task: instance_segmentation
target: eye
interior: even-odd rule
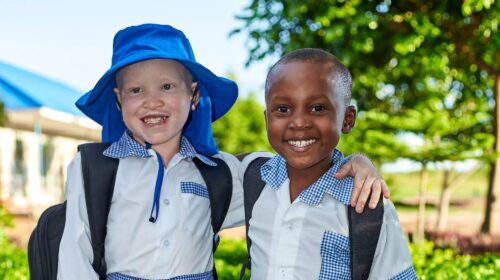
[[[163,83],[162,89],[166,91],[171,90],[173,87],[173,85],[169,83],[165,83],[164,85]]]
[[[281,113],[288,113],[290,110],[288,106],[284,105],[278,105],[277,107],[276,105],[275,111]]]
[[[142,93],[142,88],[138,87],[134,87],[130,89],[129,88],[129,93],[132,95],[136,95]]]
[[[323,105],[314,105],[313,107],[312,105],[311,111],[314,112],[321,112],[325,110],[327,108]]]

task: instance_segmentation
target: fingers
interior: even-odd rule
[[[354,187],[352,191],[351,196],[350,204],[353,208],[354,207],[357,205],[359,196],[361,192],[361,190],[365,180],[365,177],[361,178],[361,176],[358,176],[354,177]]]
[[[372,191],[370,198],[369,207],[371,209],[375,209],[380,199],[380,197],[382,186],[383,180],[378,179],[374,182],[373,186]]]
[[[350,160],[349,162],[345,163],[335,175],[335,178],[338,179],[342,179],[347,176],[348,176],[351,169],[352,169],[352,165]]]
[[[356,207],[356,212],[358,213],[362,213],[369,196],[372,191],[372,187],[375,180],[376,179],[372,177],[365,179],[361,189],[361,191],[357,200]],[[379,190],[379,195],[380,193],[380,188]]]
[[[388,199],[389,199],[390,195],[390,191],[385,181],[386,180],[381,179],[382,183],[381,181],[382,185],[381,183],[382,188],[382,192],[385,198]]]

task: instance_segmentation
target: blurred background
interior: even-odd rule
[[[303,47],[322,48],[335,54],[350,70],[353,76],[353,102],[358,108],[358,118],[353,132],[343,136],[339,148],[346,154],[360,152],[369,156],[383,174],[388,184],[402,224],[409,239],[416,271],[421,279],[498,279],[500,272],[500,173],[499,110],[497,103],[500,97],[500,2],[495,0],[441,1],[369,1],[278,1],[270,0],[236,1],[223,0],[209,1],[130,1],[0,0],[0,279],[29,279],[25,246],[42,210],[63,200],[66,168],[80,143],[100,140],[100,126],[82,115],[74,105],[75,100],[90,89],[111,64],[112,39],[115,33],[124,27],[148,22],[170,24],[184,31],[191,42],[198,61],[219,75],[229,77],[239,83],[240,99],[226,116],[214,123],[213,130],[220,149],[232,153],[271,149],[267,142],[263,113],[263,84],[269,66],[285,53]],[[223,239],[216,256],[216,265],[221,279],[237,279],[241,265],[246,258],[243,228],[223,231]]]

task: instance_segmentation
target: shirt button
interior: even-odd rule
[[[168,240],[165,240],[161,243],[163,243],[163,246],[168,247],[170,243],[169,242]]]
[[[169,203],[170,203],[168,199],[164,199],[163,202],[164,205],[169,205]]]
[[[288,223],[288,228],[291,230],[295,229],[294,228],[294,226],[291,222],[289,225]]]

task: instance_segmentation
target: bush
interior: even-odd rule
[[[12,217],[0,203],[0,274],[0,279],[7,280],[12,280],[29,279],[29,268],[28,263],[27,254],[26,250],[22,250],[11,243],[8,238],[3,229],[6,227],[10,227],[13,225],[13,221]]]
[[[215,254],[215,264],[219,280],[230,280],[239,279],[241,267],[248,260],[248,256],[246,246],[246,242],[243,240],[235,240],[225,238],[227,239],[222,239],[219,245]],[[247,271],[247,277],[244,279],[249,279]]]
[[[419,279],[498,279],[498,274],[500,270],[500,254],[495,253],[486,253],[482,255],[473,256],[469,255],[460,255],[451,249],[441,249],[435,248],[433,242],[426,242],[423,246],[419,247],[415,244],[410,245],[414,266]]]
[[[416,273],[420,279],[497,279],[500,271],[500,254],[494,253],[486,253],[482,255],[473,256],[467,255],[460,255],[451,249],[442,249],[436,248],[432,242],[426,242],[421,248],[414,244],[410,244],[410,248]],[[238,279],[241,266],[247,259],[246,244],[244,240],[234,240],[226,239],[222,240],[215,255],[215,262],[217,271],[221,280]]]

